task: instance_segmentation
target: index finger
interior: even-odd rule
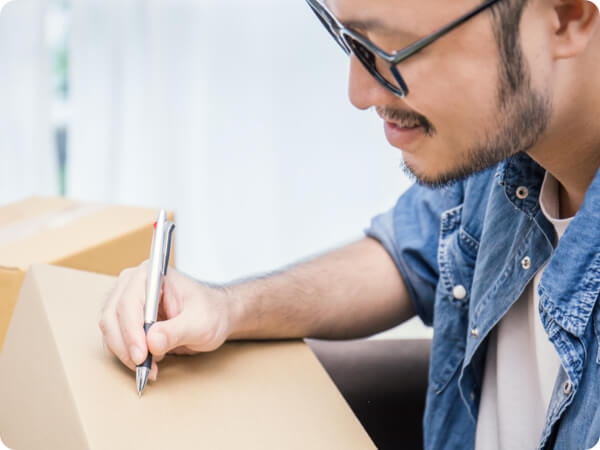
[[[122,292],[116,304],[116,315],[124,347],[126,348],[130,358],[136,365],[141,364],[145,359],[147,355],[147,348],[144,327],[144,317],[145,285],[146,275],[144,270],[141,270],[130,279],[128,284]]]

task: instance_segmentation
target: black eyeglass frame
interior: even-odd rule
[[[405,97],[409,92],[407,85],[396,66],[409,57],[419,52],[448,33],[496,3],[501,0],[488,0],[469,12],[440,29],[401,50],[389,53],[377,46],[364,36],[350,28],[345,27],[326,7],[317,0],[305,0],[324,26],[347,54],[353,53],[371,75],[388,90],[400,97]],[[391,72],[399,86],[395,86],[390,82],[379,72],[374,64],[370,62],[353,41],[357,42],[365,49],[378,56],[389,64]]]

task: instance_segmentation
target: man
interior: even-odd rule
[[[579,449],[592,447],[600,435],[600,311],[596,305],[600,287],[600,129],[600,90],[595,80],[600,68],[600,22],[597,8],[587,0],[420,0],[328,0],[327,4],[306,0],[340,46],[351,55],[349,99],[361,110],[374,107],[383,120],[388,141],[402,150],[406,167],[419,182],[403,195],[391,211],[374,219],[365,239],[274,276],[216,289],[206,287],[172,270],[166,278],[160,321],[143,337],[144,266],[123,273],[104,310],[100,325],[109,348],[131,369],[144,360],[148,348],[160,360],[165,353],[188,354],[216,349],[227,339],[261,339],[307,337],[342,339],[366,336],[397,325],[417,314],[434,329],[424,428],[425,448],[527,449],[536,448]],[[153,364],[151,377],[156,377],[158,368]]]

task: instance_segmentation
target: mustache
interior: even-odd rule
[[[431,136],[435,135],[435,128],[427,118],[421,114],[413,111],[407,111],[399,109],[382,107],[375,107],[376,111],[378,115],[386,120],[394,122],[415,122],[424,128],[426,135]]]

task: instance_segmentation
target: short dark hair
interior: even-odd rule
[[[529,76],[520,44],[520,36],[519,29],[523,11],[529,0],[501,0],[494,5],[491,10],[493,21],[494,30],[501,59],[501,65],[500,70],[501,82],[503,92],[500,92],[501,102],[512,94],[516,93],[520,86],[525,82],[529,82]]]

